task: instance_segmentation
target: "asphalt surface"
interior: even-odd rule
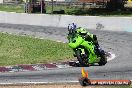
[[[91,32],[97,35],[99,42],[100,46],[106,51],[110,51],[116,54],[116,58],[110,61],[104,66],[97,66],[85,67],[85,71],[86,69],[89,73],[89,78],[94,79],[128,79],[132,80],[132,37],[132,33],[126,32],[114,32],[110,31],[92,30],[88,30]],[[8,83],[13,82],[11,83],[28,82],[66,82],[73,81],[71,82],[78,81],[78,78],[81,77],[81,67],[71,67],[73,68],[59,69],[47,70],[39,71],[25,72],[7,73],[0,73],[0,83]],[[68,42],[67,41],[66,36],[67,30],[66,28],[62,28],[46,27],[37,26],[21,25],[2,24],[0,24],[0,32],[5,32],[22,35],[29,35],[34,36],[40,38],[46,39],[50,39],[56,41]]]

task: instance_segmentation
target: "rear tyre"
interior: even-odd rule
[[[87,58],[87,54],[86,56],[82,56],[81,54],[81,50],[79,49],[76,50],[76,55],[79,62],[82,66],[89,66],[88,59]]]
[[[99,66],[102,66],[106,64],[107,63],[107,59],[105,55],[101,55],[101,58],[99,64],[98,62]]]

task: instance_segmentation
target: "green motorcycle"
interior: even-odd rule
[[[74,56],[77,57],[78,60],[80,65],[83,66],[89,66],[91,64],[97,63],[101,66],[106,64],[107,63],[107,59],[105,55],[105,53],[102,49],[101,52],[101,54],[97,54],[97,52],[95,48],[95,46],[91,40],[90,42],[85,40],[84,38],[79,35],[68,35],[69,45],[73,50],[75,52]]]

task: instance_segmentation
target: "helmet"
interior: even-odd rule
[[[76,29],[77,26],[73,23],[68,25],[68,29],[69,33],[75,33]]]

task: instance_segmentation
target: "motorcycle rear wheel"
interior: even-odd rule
[[[102,66],[106,64],[107,63],[107,59],[105,55],[102,55],[99,63],[98,62],[99,66]]]

